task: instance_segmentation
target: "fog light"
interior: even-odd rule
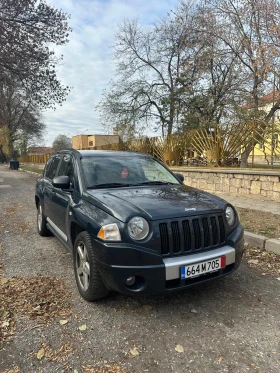
[[[128,277],[126,280],[126,285],[128,286],[132,286],[135,282],[136,279],[135,276],[130,276],[132,277]]]

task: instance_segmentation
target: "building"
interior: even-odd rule
[[[248,161],[256,163],[272,164],[276,162],[279,163],[280,161],[280,112],[276,110],[274,117],[261,142],[257,143],[254,148],[249,157]],[[279,99],[280,95],[280,91],[276,91],[268,94],[264,96],[260,99],[260,108],[268,113],[272,107],[274,102]]]
[[[108,148],[112,145],[120,144],[119,143],[119,136],[117,135],[85,135],[81,135],[73,136],[72,139],[72,148],[81,150],[82,149],[89,149],[93,150],[96,149],[100,149],[108,147]]]

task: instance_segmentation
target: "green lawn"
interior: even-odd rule
[[[40,168],[40,167],[33,165],[35,166],[31,165],[20,165],[20,167],[22,170],[31,171],[39,174],[40,176],[43,172],[44,168]]]

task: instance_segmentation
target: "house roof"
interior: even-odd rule
[[[280,91],[273,91],[269,93],[261,97],[260,96],[259,102],[259,106],[265,106],[271,103],[272,103],[280,98]],[[249,102],[249,103],[242,106],[243,108],[248,109],[254,108],[254,106],[253,102]]]
[[[260,101],[264,103],[264,104],[269,103],[274,103],[272,102],[280,98],[280,92],[278,91],[274,91],[260,98]]]
[[[28,150],[28,154],[43,154],[52,153],[54,152],[52,147],[38,147],[34,146],[36,147],[29,147]]]

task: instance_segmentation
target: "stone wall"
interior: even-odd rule
[[[280,172],[268,171],[231,170],[188,168],[178,168],[172,167],[172,171],[183,174],[185,178],[184,183],[196,188],[211,192],[215,191],[236,194],[247,195],[252,194],[267,197],[273,200],[280,201]]]

